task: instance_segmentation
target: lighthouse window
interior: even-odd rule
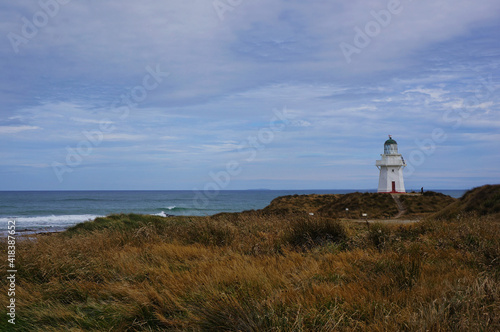
[[[392,172],[394,172],[394,169],[392,169]]]

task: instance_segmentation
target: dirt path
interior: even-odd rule
[[[400,217],[407,212],[404,206],[400,200],[399,197],[401,195],[395,194],[391,194],[392,197],[396,203],[397,204],[398,212],[394,217],[396,219]]]
[[[415,219],[398,219],[404,215],[407,211],[400,199],[400,194],[391,194],[391,196],[394,200],[398,208],[398,212],[395,216],[390,219],[373,219],[367,220],[369,219],[341,219],[341,220],[354,222],[365,223],[374,223],[376,222],[392,224],[409,224],[421,221],[419,218]],[[406,194],[409,195],[416,196],[421,194]]]
[[[366,220],[362,219],[342,219],[340,220],[346,221],[360,223],[368,223],[370,224],[375,223],[396,224],[410,224],[415,223],[421,221],[418,219],[370,219]]]

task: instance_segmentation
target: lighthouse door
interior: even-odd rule
[[[392,181],[392,192],[396,192],[396,182],[394,181]]]

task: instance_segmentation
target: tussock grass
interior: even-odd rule
[[[115,215],[78,225],[65,232],[18,243],[17,254],[18,277],[16,290],[18,331],[334,331],[397,331],[491,331],[500,329],[499,245],[500,221],[497,217],[462,213],[459,218],[427,219],[414,225],[362,224],[343,222],[327,217],[302,215],[294,216],[250,212],[239,214],[223,214],[212,217],[186,217],[164,218],[155,216]],[[2,318],[0,330],[5,331],[12,327]],[[4,291],[0,298],[8,300]]]
[[[344,247],[347,239],[347,233],[344,226],[339,221],[326,218],[299,218],[301,219],[296,219],[291,222],[284,238],[285,242],[295,247],[300,247],[305,249],[324,244],[327,242],[332,242]]]

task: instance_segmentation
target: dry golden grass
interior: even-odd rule
[[[320,217],[284,217],[254,213],[243,213],[194,218],[167,218],[133,215],[116,215],[78,226],[64,233],[38,237],[34,242],[19,242],[17,249],[17,331],[336,331],[492,331],[500,329],[500,259],[500,220],[494,217],[466,215],[450,220],[429,219],[413,225],[353,224]],[[0,331],[10,328],[5,318],[0,321]],[[4,304],[7,298],[4,291],[0,296]]]

